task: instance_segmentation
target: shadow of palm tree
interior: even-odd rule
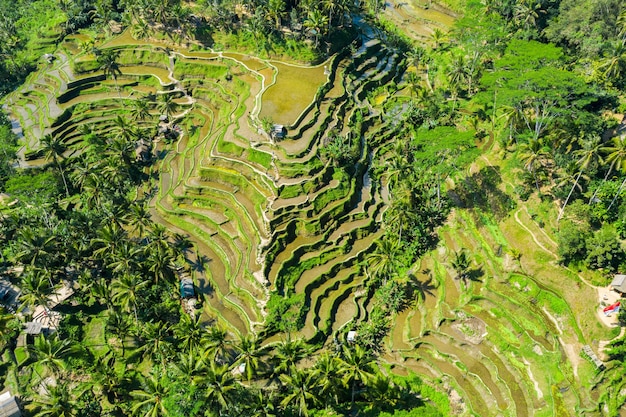
[[[482,282],[481,278],[485,275],[484,270],[482,266],[477,267],[469,270],[466,275],[467,280],[475,282]]]
[[[204,279],[200,280],[198,280],[198,285],[197,283],[196,287],[200,293],[207,295],[212,295],[214,292],[214,288],[208,280]]]
[[[202,273],[206,272],[206,268],[207,264],[211,262],[212,260],[205,255],[201,255],[198,253],[196,253],[196,257],[194,261],[194,259],[187,259],[187,261],[192,269],[198,273]]]
[[[411,273],[408,275],[409,279],[409,286],[410,296],[419,300],[425,300],[427,295],[431,296],[435,296],[433,291],[438,287],[433,283],[433,278],[429,271],[427,280],[421,280],[415,275]]]

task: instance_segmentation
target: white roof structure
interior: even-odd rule
[[[621,293],[626,293],[626,275],[620,274],[616,274],[618,275],[615,275],[613,280],[610,285],[612,289]]]
[[[350,342],[354,342],[356,339],[357,332],[355,331],[349,331],[347,335],[347,341]]]
[[[21,417],[22,415],[16,400],[14,396],[12,396],[7,390],[7,392],[0,394],[0,417]]]

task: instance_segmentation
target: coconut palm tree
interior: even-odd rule
[[[326,406],[331,405],[331,402],[336,405],[339,403],[339,395],[341,391],[342,377],[339,358],[327,352],[323,352],[318,358],[312,370],[313,377],[317,383],[318,396]]]
[[[280,379],[288,393],[282,400],[280,404],[283,409],[287,409],[293,407],[297,409],[299,416],[309,416],[309,406],[318,404],[318,399],[314,392],[315,382],[313,376],[310,372],[296,368],[292,368],[289,374],[281,374]]]
[[[178,106],[173,100],[172,94],[160,94],[157,106],[158,110],[163,114],[166,115],[167,119],[170,120],[171,116]]]
[[[164,373],[159,377],[153,374],[146,377],[140,377],[141,388],[130,392],[130,396],[133,398],[131,408],[133,416],[157,417],[165,417],[170,415],[162,400],[168,395],[170,387]]]
[[[79,410],[75,401],[72,395],[73,391],[64,381],[55,385],[46,385],[45,393],[35,393],[32,403],[27,407],[34,410],[31,415],[34,417],[73,417],[78,415]]]
[[[319,44],[319,40],[324,36],[328,22],[328,18],[318,9],[313,10],[308,12],[307,18],[304,22],[304,27],[306,27],[310,33],[312,33],[315,39],[315,43],[314,48],[317,49]]]
[[[205,374],[198,376],[195,381],[199,385],[205,389],[205,397],[212,410],[226,409],[231,402],[236,391],[237,385],[233,375],[228,367],[219,365],[212,361]]]
[[[456,279],[462,280],[466,282],[469,276],[470,267],[471,261],[467,254],[466,250],[455,251],[451,264],[452,267],[456,273]]]
[[[285,9],[286,5],[284,0],[270,0],[267,2],[266,17],[267,19],[273,21],[275,25],[275,29],[279,30],[281,26],[281,19],[286,13]]]
[[[117,250],[123,243],[127,241],[127,235],[125,230],[115,223],[106,223],[98,232],[98,236],[91,241],[94,248],[95,248],[93,254],[96,259],[108,259],[113,253],[117,252]]]
[[[371,253],[366,257],[366,261],[372,276],[377,279],[380,278],[384,282],[394,274],[397,270],[397,263],[400,252],[400,247],[395,239],[391,239],[386,237],[376,241],[376,246],[375,251]]]
[[[139,335],[140,345],[137,350],[144,356],[149,356],[153,361],[157,359],[161,359],[161,364],[164,368],[167,357],[172,353],[173,338],[170,332],[170,326],[160,320],[156,322],[147,322],[142,324]]]
[[[228,335],[227,331],[215,325],[209,328],[207,332],[203,336],[203,341],[204,351],[201,358],[207,363],[214,362],[223,363],[229,358],[228,350],[230,343],[227,339]]]
[[[135,324],[138,325],[137,303],[140,298],[141,292],[149,285],[149,281],[142,279],[139,275],[133,274],[123,274],[120,278],[113,281],[112,286],[113,295],[112,296],[112,301],[120,305],[125,310],[129,312],[132,310],[134,312],[135,320]]]
[[[48,231],[48,229],[41,229],[36,232],[30,227],[25,226],[18,232],[18,237],[16,243],[16,248],[15,259],[19,262],[36,267],[46,268],[51,264],[51,259],[56,252],[56,236]]]
[[[192,316],[185,314],[181,316],[180,321],[172,329],[177,341],[179,347],[181,347],[190,354],[194,354],[199,353],[204,341],[205,335],[207,331],[202,324],[200,315]]]
[[[549,150],[541,138],[537,139],[532,139],[527,142],[520,144],[518,148],[518,157],[523,164],[525,169],[531,173],[535,181],[535,183],[538,193],[540,190],[537,174],[537,170],[545,166],[549,157]]]
[[[122,74],[118,61],[120,56],[120,52],[112,49],[104,49],[97,55],[96,60],[105,77],[112,77],[115,83],[118,94],[121,100],[121,95],[117,81],[117,77]]]
[[[283,373],[287,373],[291,368],[295,367],[297,363],[309,354],[309,347],[300,339],[293,340],[289,339],[290,340],[283,341],[277,344],[274,350],[273,359],[276,363],[272,372],[275,376]]]
[[[369,380],[373,377],[374,371],[374,357],[358,344],[354,348],[348,347],[344,347],[342,357],[340,360],[340,367],[343,378],[343,384],[351,389],[351,407],[354,408],[357,385],[362,384],[367,384]]]
[[[243,373],[248,381],[252,380],[259,370],[260,364],[259,359],[265,354],[265,349],[261,346],[260,341],[255,335],[245,335],[233,346],[237,354],[234,364],[244,366]]]
[[[52,135],[48,134],[41,139],[42,149],[44,153],[46,160],[51,160],[54,162],[58,169],[63,181],[66,193],[66,197],[69,197],[69,190],[65,176],[64,171],[59,160],[64,158],[65,147],[62,142],[59,138]]]
[[[139,121],[143,121],[151,117],[150,110],[150,103],[147,97],[143,96],[136,99],[132,102],[131,113],[132,120],[136,122]]]
[[[614,169],[622,173],[626,173],[626,135],[621,135],[621,136],[612,138],[611,142],[613,146],[608,146],[604,148],[604,152],[607,153],[606,160],[610,165],[607,174],[604,179],[608,178],[610,172]],[[625,178],[608,208],[610,209],[621,192],[622,188],[626,185],[626,180]]]
[[[574,155],[579,157],[577,162],[580,167],[579,173],[561,209],[557,218],[557,222],[562,218],[565,209],[573,192],[576,187],[581,176],[591,163],[596,161],[601,164],[603,161],[601,154],[602,146],[601,138],[595,137],[585,142],[582,149],[574,152]]]
[[[29,366],[36,367],[41,367],[45,369],[47,373],[52,373],[57,378],[66,367],[65,357],[66,358],[77,351],[77,347],[73,346],[71,340],[60,340],[58,334],[47,338],[40,334],[35,339],[33,344],[29,346],[29,353],[31,354],[33,361]]]
[[[131,322],[128,318],[128,316],[117,311],[110,313],[107,320],[106,329],[109,333],[119,340],[122,349],[121,356],[124,357],[125,349],[125,341],[128,336],[132,333],[133,327]]]
[[[38,269],[29,269],[20,277],[20,290],[21,288],[20,298],[22,305],[34,310],[35,305],[42,305],[47,312],[48,298],[54,292],[54,288],[50,282],[45,271]]]

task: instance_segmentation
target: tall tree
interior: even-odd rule
[[[578,184],[579,179],[583,173],[589,166],[593,162],[597,162],[602,163],[602,158],[601,153],[602,145],[601,138],[595,137],[584,142],[583,148],[575,152],[574,155],[579,157],[577,162],[580,167],[579,173],[558,215],[557,220],[558,221],[562,218],[564,211],[575,188]]]
[[[303,416],[307,417],[309,414],[309,406],[317,404],[318,399],[313,390],[315,383],[312,375],[310,372],[296,368],[292,368],[288,374],[281,374],[280,379],[284,386],[288,390],[288,394],[281,400],[281,406],[285,409],[292,407],[296,408],[299,416]]]
[[[69,197],[69,190],[65,176],[60,160],[64,158],[64,154],[65,148],[62,142],[59,137],[48,134],[41,139],[42,148],[44,152],[45,158],[54,162],[58,169],[63,181],[66,193],[66,197]]]
[[[358,384],[366,384],[372,377],[374,373],[374,357],[359,345],[357,345],[353,348],[349,347],[344,347],[341,362],[341,371],[343,375],[343,384],[351,389],[351,399],[352,409],[354,405]]]
[[[113,281],[112,286],[113,293],[112,300],[127,311],[133,311],[134,313],[136,326],[138,323],[137,305],[141,295],[142,290],[148,286],[149,281],[143,279],[139,276],[135,274],[123,274],[120,278]]]
[[[141,388],[131,391],[130,394],[133,399],[131,409],[133,415],[148,417],[166,417],[171,415],[164,405],[163,400],[168,394],[170,385],[164,374],[160,376],[152,374],[147,377],[140,377]]]

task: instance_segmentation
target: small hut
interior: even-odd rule
[[[150,144],[142,139],[136,143],[135,152],[136,160],[141,163],[149,163],[152,157]]]
[[[180,288],[181,298],[185,299],[189,299],[194,298],[195,294],[193,283],[191,279],[189,278],[183,278],[180,282]]]
[[[9,391],[0,394],[0,417],[21,417],[22,415],[19,407],[16,400],[16,397],[11,395]]]
[[[619,274],[615,275],[613,280],[610,285],[610,289],[617,292],[623,297],[626,292],[626,275],[622,274]]]
[[[274,140],[281,140],[285,138],[287,131],[286,129],[283,125],[275,124],[270,132],[270,137]]]

